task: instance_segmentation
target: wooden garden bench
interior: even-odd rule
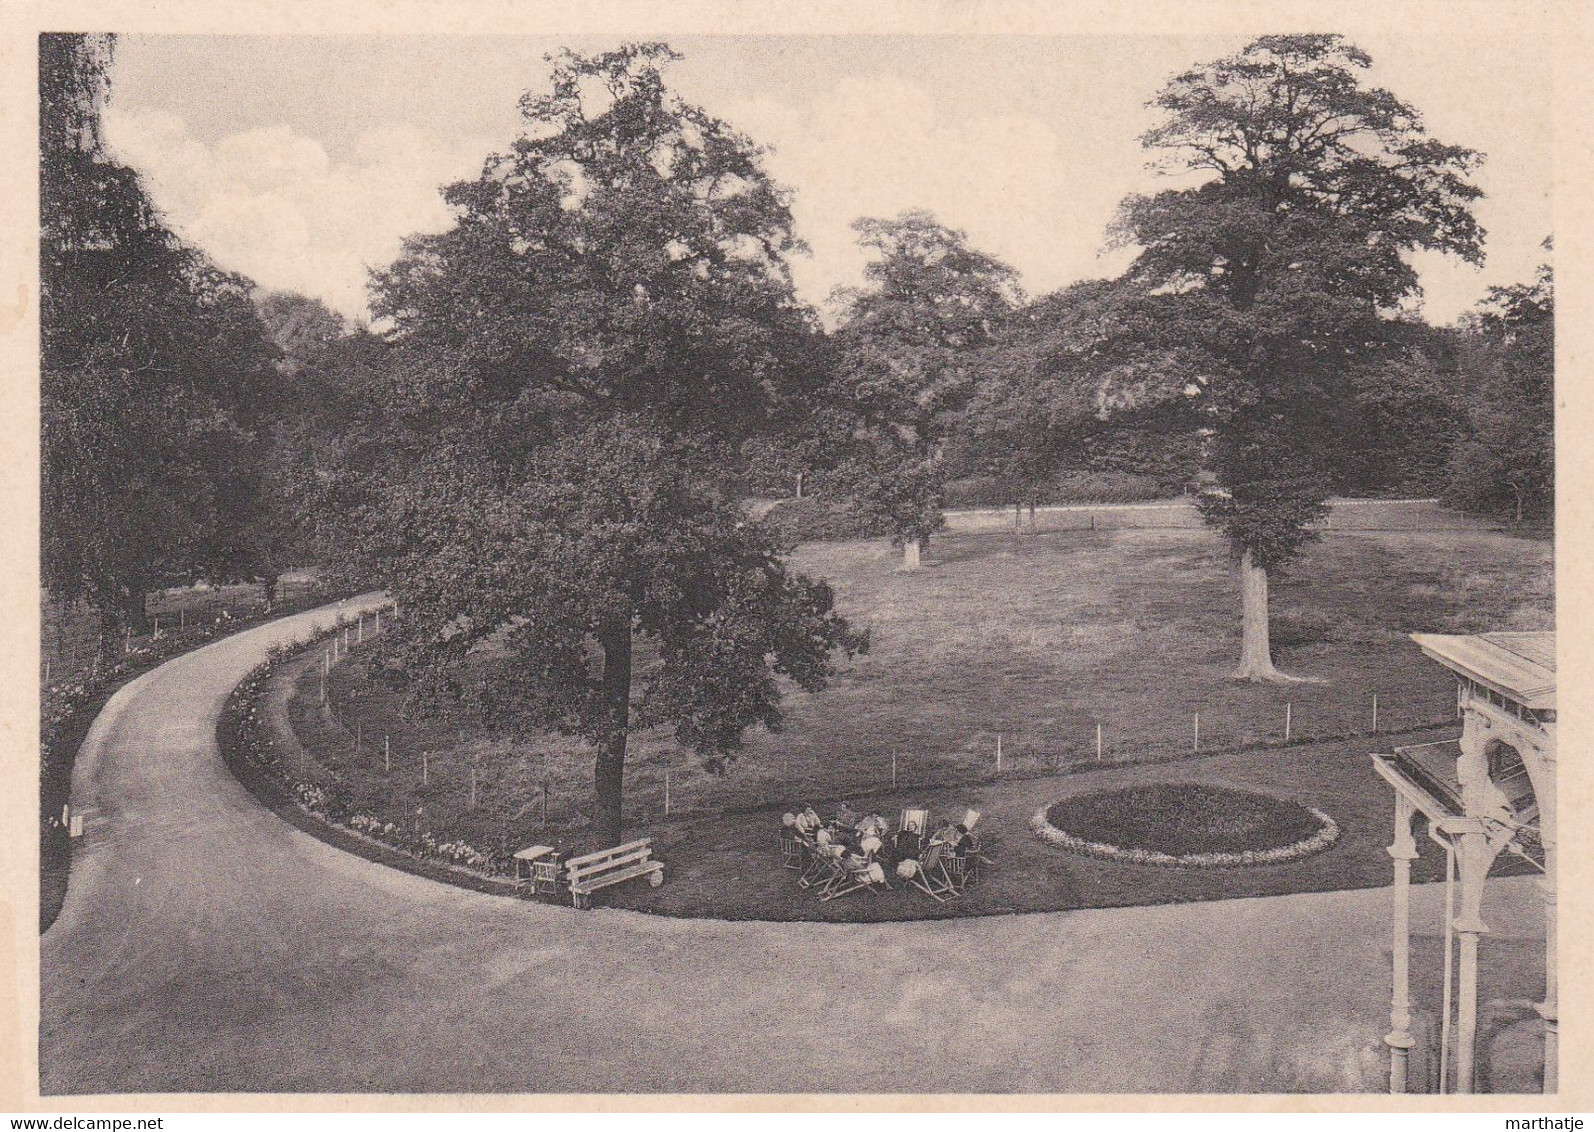
[[[664,862],[650,859],[651,839],[645,838],[608,849],[571,858],[564,863],[574,906],[581,909],[590,908],[592,892],[642,876],[648,876],[650,886],[656,887],[663,883]]]

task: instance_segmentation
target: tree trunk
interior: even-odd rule
[[[1246,550],[1242,555],[1239,569],[1242,595],[1242,641],[1240,663],[1235,677],[1255,681],[1276,681],[1282,678],[1275,668],[1271,658],[1268,602],[1268,577],[1266,569],[1253,563],[1252,551]]]
[[[1015,500],[1014,528],[1016,532],[1021,529],[1022,521],[1022,502]]]
[[[1034,497],[1031,497],[1028,503],[1028,515],[1029,529],[1033,532],[1036,526],[1036,503]]]
[[[799,500],[803,498],[803,488],[804,474],[798,471],[796,478],[795,489],[795,498]]]
[[[121,623],[114,625],[113,635],[118,636],[124,626],[130,626],[135,634],[142,634],[151,626],[151,620],[145,607],[149,584],[141,579],[134,579],[125,585],[120,596],[119,608],[114,611]]]
[[[623,778],[628,739],[632,657],[632,640],[630,623],[610,627],[599,635],[604,652],[602,688],[608,715],[606,734],[598,746],[594,774],[596,805],[594,820],[595,831],[603,848],[618,845],[622,839]]]
[[[102,654],[117,657],[121,656],[126,638],[123,633],[131,624],[124,609],[106,605],[96,610],[99,626],[99,650]],[[63,610],[71,607],[67,603],[63,603]]]
[[[905,541],[903,549],[903,570],[912,571],[920,569],[921,542],[917,539]]]

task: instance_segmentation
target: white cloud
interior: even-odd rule
[[[775,150],[768,163],[779,180],[796,189],[794,210],[799,232],[815,252],[793,265],[799,287],[811,300],[822,300],[834,287],[858,282],[864,261],[849,226],[859,216],[892,216],[910,208],[927,208],[945,224],[966,230],[973,244],[1020,268],[1028,288],[1039,293],[1109,269],[1096,258],[1124,181],[1138,177],[1139,155],[1131,143],[1123,147],[1124,172],[1093,166],[1091,177],[1070,179],[1063,139],[1042,119],[1019,114],[943,115],[926,88],[900,77],[845,78],[804,104],[795,105],[757,96],[723,107],[725,117]]]
[[[365,317],[367,268],[391,262],[406,235],[444,229],[450,216],[437,191],[445,183],[473,175],[491,146],[486,140],[463,138],[441,141],[406,125],[382,125],[357,137],[347,160],[332,160],[320,142],[278,124],[227,135],[209,145],[191,136],[182,117],[161,111],[121,114],[107,115],[107,136],[116,153],[143,172],[150,195],[177,231],[207,251],[223,267],[243,273],[268,289],[289,289],[320,297],[349,317]]]
[[[775,151],[768,162],[776,178],[793,190],[797,230],[814,251],[792,263],[800,294],[821,304],[835,287],[859,282],[864,261],[849,225],[860,216],[892,216],[910,208],[927,208],[944,223],[967,231],[973,244],[1018,268],[1031,294],[1045,293],[1081,278],[1115,275],[1127,263],[1127,252],[1102,254],[1107,227],[1124,193],[1164,187],[1146,172],[1137,137],[1145,122],[1139,93],[1128,99],[1084,74],[1060,87],[1052,112],[1043,118],[994,101],[987,105],[960,99],[929,76],[890,73],[820,80],[800,96],[706,90],[698,100]],[[271,287],[320,296],[348,316],[364,317],[367,268],[391,262],[406,234],[444,229],[450,217],[436,190],[450,181],[474,176],[504,137],[480,136],[485,119],[451,133],[445,122],[424,129],[400,120],[373,124],[334,150],[258,112],[254,126],[207,142],[196,138],[181,115],[153,108],[120,110],[111,103],[106,130],[115,149],[144,173],[152,195],[176,228],[228,267]],[[1490,233],[1490,262],[1483,271],[1438,256],[1419,256],[1431,318],[1448,319],[1470,306],[1487,283],[1529,279],[1549,223],[1546,189],[1547,141],[1511,147],[1515,133],[1481,131],[1490,121],[1459,115],[1484,147],[1505,155],[1485,165],[1478,178],[1490,194],[1477,208]]]

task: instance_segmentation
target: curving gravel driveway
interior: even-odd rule
[[[250,630],[169,662],[121,689],[95,724],[77,761],[73,801],[89,815],[62,914],[41,942],[40,1090],[46,1095],[210,1091],[490,1092],[674,1091],[679,1092],[1345,1091],[1381,1088],[1387,1008],[1387,891],[1333,893],[1176,906],[881,925],[838,925],[668,920],[613,910],[586,913],[477,894],[378,866],[328,847],[263,810],[222,765],[213,734],[225,695],[275,642],[292,640],[334,616],[333,606]],[[1529,925],[1536,900],[1526,882],[1495,881],[1493,899]],[[1438,891],[1419,894],[1418,930],[1435,931]],[[1488,941],[1526,952],[1532,939]]]

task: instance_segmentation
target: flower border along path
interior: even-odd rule
[[[293,774],[284,756],[284,747],[298,743],[294,736],[278,734],[262,707],[270,679],[279,667],[302,658],[326,638],[343,630],[343,621],[296,647],[275,650],[231,690],[218,720],[216,738],[223,760],[234,776],[257,800],[288,823],[336,848],[362,858],[433,880],[478,891],[508,896],[527,895],[506,873],[513,864],[458,840],[445,841],[422,829],[403,828],[368,814],[353,812],[335,783],[309,781],[303,773]]]

